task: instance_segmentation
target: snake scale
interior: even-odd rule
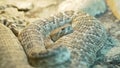
[[[1,27],[0,32],[0,37],[2,37],[2,39],[0,39],[0,43],[4,44],[2,45],[0,45],[1,47],[0,48],[6,47],[8,48],[16,46],[15,47],[17,48],[11,48],[11,51],[9,48],[8,51],[9,53],[4,55],[6,58],[6,60],[5,59],[1,61],[5,61],[7,62],[3,62],[4,65],[0,65],[1,66],[6,66],[6,68],[10,68],[9,66],[13,65],[17,66],[19,63],[20,62],[22,62],[20,68],[30,68],[31,67],[27,67],[27,65],[26,59],[28,58],[28,62],[29,62],[31,66],[35,67],[46,68],[88,68],[93,64],[96,59],[96,53],[103,47],[106,40],[107,40],[107,36],[106,31],[104,28],[97,19],[81,11],[75,12],[77,11],[64,11],[66,12],[61,12],[56,14],[56,15],[49,17],[43,20],[39,20],[34,22],[34,23],[29,25],[24,29],[23,29],[18,38],[21,43],[21,44],[23,47],[24,48],[22,49],[20,45],[17,40],[18,39],[10,39],[15,36],[10,36],[11,32],[6,30],[8,29],[3,26]],[[6,51],[7,49],[0,51],[1,54],[6,53]],[[11,58],[7,59],[8,56],[11,56],[11,55],[8,54],[12,54],[12,60]],[[12,64],[8,65],[8,61],[10,61],[14,63],[15,64],[10,63]],[[23,49],[24,50],[27,56],[27,57],[24,55]],[[9,45],[6,44],[13,41],[14,43],[10,43]],[[5,41],[6,38],[10,38]],[[15,42],[18,45],[14,45]],[[22,67],[22,64],[25,66],[25,67]],[[16,67],[14,68],[18,68],[20,67]],[[9,42],[5,42],[8,41],[10,41]],[[17,49],[17,50],[13,50],[15,49]],[[19,58],[20,56],[20,60]],[[18,63],[17,62],[18,59]]]

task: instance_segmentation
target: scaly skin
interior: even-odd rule
[[[1,24],[0,25],[0,68],[32,68],[28,63],[26,54],[25,53],[21,45],[20,44],[20,43],[16,37],[15,36],[10,29],[5,26]]]
[[[67,11],[63,13],[58,13],[58,14],[48,18],[44,20],[39,20],[25,28],[21,33],[19,36],[19,39],[29,59],[30,64],[34,66],[39,66],[42,68],[88,68],[93,64],[96,59],[96,53],[103,47],[105,42],[107,38],[106,32],[104,28],[100,23],[99,21],[87,14],[81,11],[77,12],[71,11]],[[65,25],[67,24],[71,24],[70,28],[72,27],[73,31],[72,33],[70,29],[67,29],[67,27],[60,28]],[[68,33],[63,33],[63,35],[61,34],[62,32],[66,32]],[[56,36],[58,36],[56,40]],[[64,28],[66,29],[64,30],[63,28]],[[56,32],[53,31],[56,30]],[[51,35],[56,35],[54,36],[53,36]],[[57,35],[60,35],[60,38],[59,36]],[[71,33],[69,33],[70,31]],[[54,38],[55,40],[53,40]],[[58,29],[60,30],[57,30]]]

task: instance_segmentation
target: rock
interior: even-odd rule
[[[58,5],[62,2],[66,0],[41,0],[37,1],[39,0],[35,1],[33,0],[33,2],[34,8],[28,12],[26,14],[27,17],[30,18],[38,18],[36,17],[44,18],[54,14],[57,12],[58,12]]]
[[[14,7],[18,9],[19,10],[23,11],[27,11],[33,8],[33,6],[32,2],[24,0],[6,0],[4,1],[0,1],[0,5],[1,4]]]
[[[13,4],[16,8],[17,7],[18,10],[23,11],[27,11],[33,8],[33,6],[31,2],[24,1],[22,2],[21,0],[20,2],[16,2]]]
[[[116,19],[117,17],[120,21],[120,7],[119,9],[120,5],[120,0],[106,0],[106,2],[108,6],[111,10],[113,13],[115,17],[116,15]]]
[[[112,48],[111,49],[105,56],[106,56],[106,62],[112,62],[112,64],[116,64],[116,65],[120,63],[120,45],[118,46],[116,46]]]
[[[77,10],[82,10],[88,13],[93,16],[98,15],[96,14],[104,13],[107,8],[104,0],[68,0],[64,1],[64,2],[60,4],[58,9],[59,11],[72,10],[79,11]]]
[[[20,32],[26,25],[27,22],[25,16],[24,17],[24,12],[23,11],[19,12],[16,8],[11,7],[7,7],[2,10],[0,10],[1,11],[0,16],[0,22],[5,25],[11,29],[15,29],[16,31],[16,32]],[[13,27],[13,25],[14,25],[14,26]],[[18,34],[19,33],[17,33],[17,34]]]

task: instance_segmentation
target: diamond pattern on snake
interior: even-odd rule
[[[61,12],[56,14],[56,15],[50,17],[43,20],[39,20],[34,22],[34,23],[29,25],[20,33],[19,38],[20,41],[23,47],[28,58],[30,64],[35,67],[48,68],[88,68],[93,64],[96,59],[96,53],[103,47],[106,40],[107,40],[107,36],[106,31],[104,28],[97,19],[81,11],[64,11],[66,12]]]

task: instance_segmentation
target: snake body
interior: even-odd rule
[[[29,63],[33,66],[44,68],[88,68],[93,64],[96,59],[96,53],[103,47],[105,42],[107,38],[106,31],[104,28],[97,19],[81,11],[76,12],[72,11],[66,11],[62,13],[59,13],[51,17],[47,18],[43,20],[39,20],[28,26],[20,33],[19,38],[20,41],[26,53],[29,60]]]
[[[15,36],[10,29],[5,26],[1,24],[0,25],[0,68],[33,68],[31,67],[30,66],[27,60],[27,57],[20,43],[17,38],[16,36],[15,38]]]

